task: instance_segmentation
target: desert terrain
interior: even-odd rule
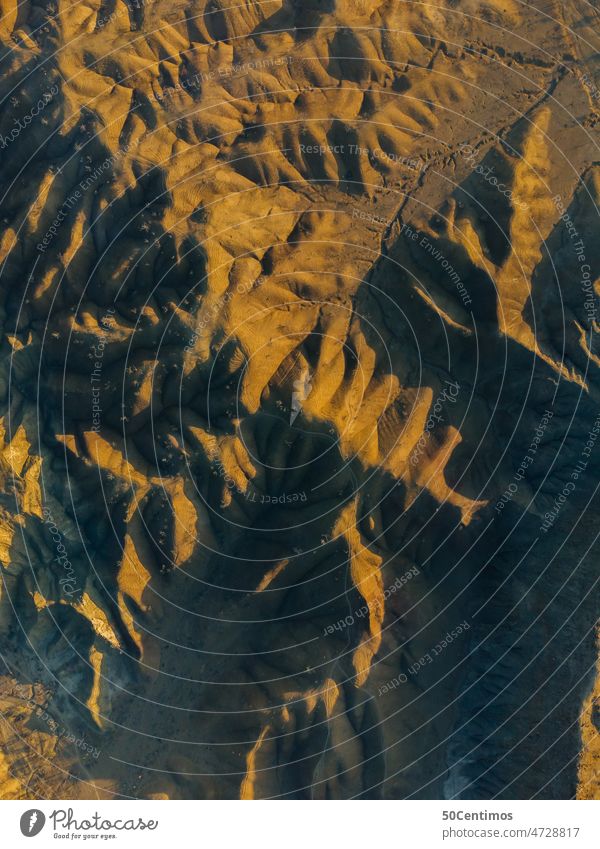
[[[600,799],[599,569],[600,371],[598,308],[600,268],[600,11],[588,0],[431,0],[0,0],[0,571],[0,799]]]

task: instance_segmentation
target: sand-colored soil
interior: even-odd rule
[[[0,43],[0,565],[0,797],[5,798],[599,798],[598,584],[600,359],[598,354],[600,14],[589,2],[334,0],[160,0],[23,3],[1,0]]]

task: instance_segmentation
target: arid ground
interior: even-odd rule
[[[598,653],[600,530],[600,211],[600,14],[597,4],[580,0],[0,0],[0,566],[0,797],[6,799],[581,799],[600,798],[600,687]]]

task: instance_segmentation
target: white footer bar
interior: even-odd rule
[[[359,846],[387,849],[406,847],[517,847],[572,847],[576,849],[597,849],[600,845],[600,802],[566,801],[449,802],[443,801],[269,801],[254,804],[235,801],[74,801],[42,802],[5,801],[0,804],[0,830],[4,845],[41,847],[71,844],[100,846],[139,847],[230,849],[242,845],[246,849],[317,849],[324,847]]]

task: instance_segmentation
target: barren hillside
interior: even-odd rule
[[[599,798],[598,572],[600,517],[600,361],[597,345],[600,262],[600,12],[587,1],[238,0],[0,1],[0,474],[0,797],[12,798]]]

